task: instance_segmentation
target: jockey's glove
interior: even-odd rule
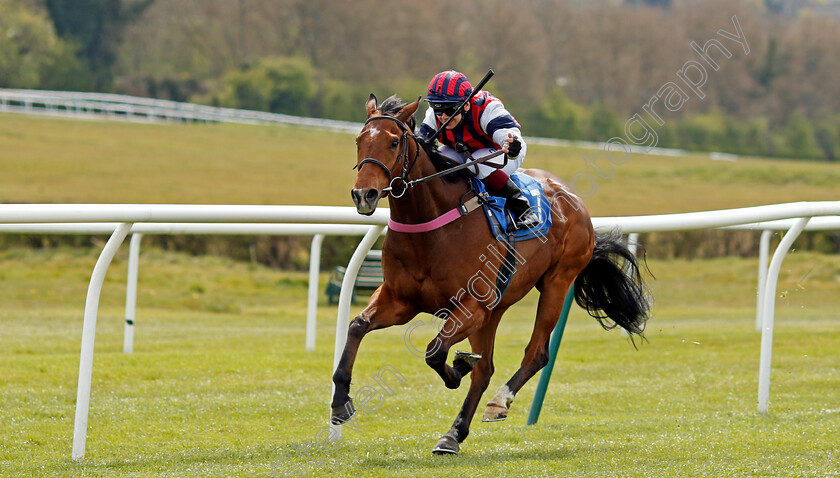
[[[520,154],[522,146],[520,140],[515,137],[508,145],[508,157],[513,158],[517,157]]]

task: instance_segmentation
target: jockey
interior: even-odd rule
[[[509,160],[505,168],[497,169],[481,163],[472,167],[473,173],[484,183],[491,194],[505,198],[508,208],[515,218],[515,228],[533,228],[539,224],[539,218],[530,208],[529,202],[522,194],[518,186],[510,179],[510,175],[522,165],[527,148],[521,134],[519,124],[499,100],[486,91],[480,91],[464,106],[463,111],[453,118],[438,138],[442,145],[438,150],[440,154],[460,164],[466,162],[468,158],[462,151],[469,151],[476,159],[500,149],[508,154]],[[452,69],[435,75],[429,85],[426,99],[430,105],[418,133],[419,138],[428,141],[434,133],[454,112],[458,104],[471,94],[472,87],[466,76]]]

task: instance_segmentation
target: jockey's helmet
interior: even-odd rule
[[[452,106],[453,103],[459,103],[468,97],[472,92],[472,87],[469,81],[465,75],[459,72],[452,70],[440,72],[434,76],[429,85],[426,99],[430,104],[433,109],[440,109]]]

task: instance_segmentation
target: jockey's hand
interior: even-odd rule
[[[522,145],[518,138],[514,137],[512,133],[509,133],[508,138],[505,138],[505,143],[502,147],[502,149],[509,157],[514,158],[520,154]]]

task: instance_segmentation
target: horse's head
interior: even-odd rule
[[[365,215],[372,215],[383,195],[383,190],[391,185],[392,180],[403,176],[407,172],[409,157],[409,141],[413,135],[414,121],[413,116],[418,108],[420,99],[410,104],[403,103],[399,98],[392,96],[378,106],[376,98],[372,93],[366,107],[368,120],[356,139],[357,149],[357,162],[358,174],[351,195],[358,212]]]

